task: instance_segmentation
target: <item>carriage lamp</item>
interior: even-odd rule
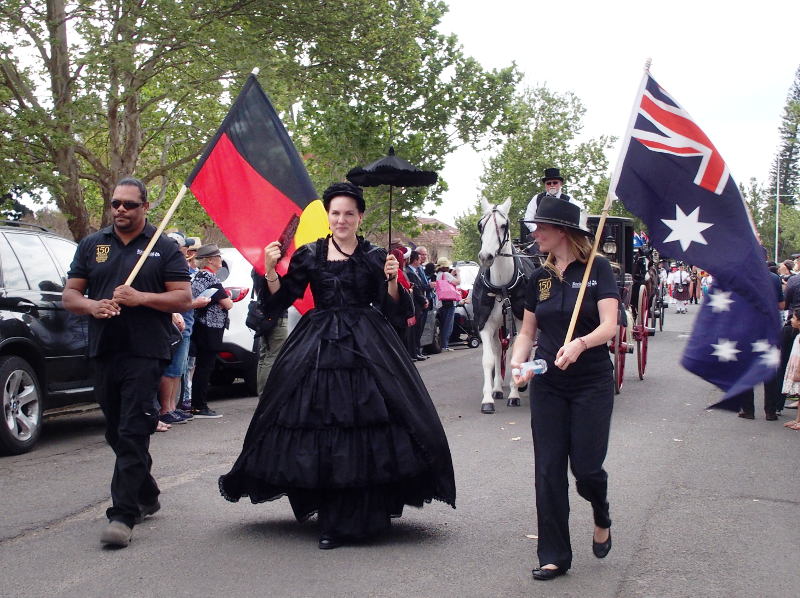
[[[617,249],[617,245],[615,239],[610,235],[605,238],[603,243],[602,250],[605,254],[610,255],[616,255]]]

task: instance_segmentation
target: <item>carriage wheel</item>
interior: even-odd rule
[[[657,316],[659,301],[657,293],[657,289],[655,293],[650,294],[650,303],[648,307],[648,325],[653,329],[653,333],[655,333]]]
[[[635,333],[636,343],[638,373],[639,379],[643,381],[647,362],[647,357],[649,333],[647,325],[649,318],[648,307],[649,303],[648,298],[648,293],[646,287],[641,286],[639,296],[639,308],[636,325],[637,329]]]
[[[627,351],[627,334],[626,327],[619,325],[614,341],[613,350],[614,356],[613,360],[614,370],[614,379],[615,393],[619,394],[622,388],[624,380],[624,375],[625,359]]]
[[[668,309],[669,303],[667,298],[668,296],[665,291],[660,294],[660,299],[659,322],[659,331],[663,331],[664,319],[666,313]]]

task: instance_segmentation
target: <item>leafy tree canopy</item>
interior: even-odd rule
[[[428,169],[440,169],[447,154],[461,143],[476,144],[487,135],[509,130],[513,121],[508,109],[518,75],[514,67],[488,72],[462,53],[455,37],[440,35],[435,29],[447,5],[434,0],[350,0],[334,3],[300,0],[287,4],[254,0],[221,0],[191,3],[168,0],[5,0],[0,6],[0,41],[0,63],[0,190],[22,189],[31,196],[45,190],[67,217],[76,240],[109,221],[108,203],[116,180],[131,173],[149,184],[155,202],[173,198],[252,67],[261,68],[260,79],[308,162],[310,173],[318,187],[342,178],[349,168],[377,159],[393,142],[399,155]],[[447,184],[443,181],[430,193],[418,190],[399,193],[397,208],[401,217],[410,217],[428,197],[436,203]],[[192,233],[208,220],[195,202],[187,198],[175,217],[175,222]],[[379,203],[372,205],[370,227],[380,229],[385,190],[372,191]]]

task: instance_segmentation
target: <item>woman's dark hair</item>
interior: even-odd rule
[[[434,275],[436,271],[436,267],[434,263],[430,262],[426,263],[424,268],[426,275],[426,276],[430,277]]]
[[[132,177],[126,177],[117,182],[116,186],[134,186],[139,190],[140,198],[143,203],[147,201],[147,190],[145,184],[140,180],[136,178]]]
[[[343,195],[353,198],[356,202],[358,211],[363,214],[367,210],[363,196],[363,190],[359,187],[348,182],[338,182],[330,185],[323,193],[322,197],[325,210],[329,210],[331,200],[335,197]]]
[[[792,310],[793,315],[800,320],[800,308],[796,308]]]

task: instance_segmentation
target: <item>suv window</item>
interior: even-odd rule
[[[55,237],[43,236],[42,239],[49,248],[57,263],[60,267],[63,274],[68,273],[76,251],[76,244],[67,240]],[[61,283],[66,284],[65,281]]]
[[[45,249],[39,236],[21,233],[6,233],[6,237],[22,265],[31,288],[49,292],[62,292],[64,284],[62,278],[51,258],[49,252]]]
[[[27,290],[29,289],[27,281],[22,270],[15,254],[4,236],[0,234],[0,262],[2,265],[3,285],[6,289],[17,290],[22,289]]]

